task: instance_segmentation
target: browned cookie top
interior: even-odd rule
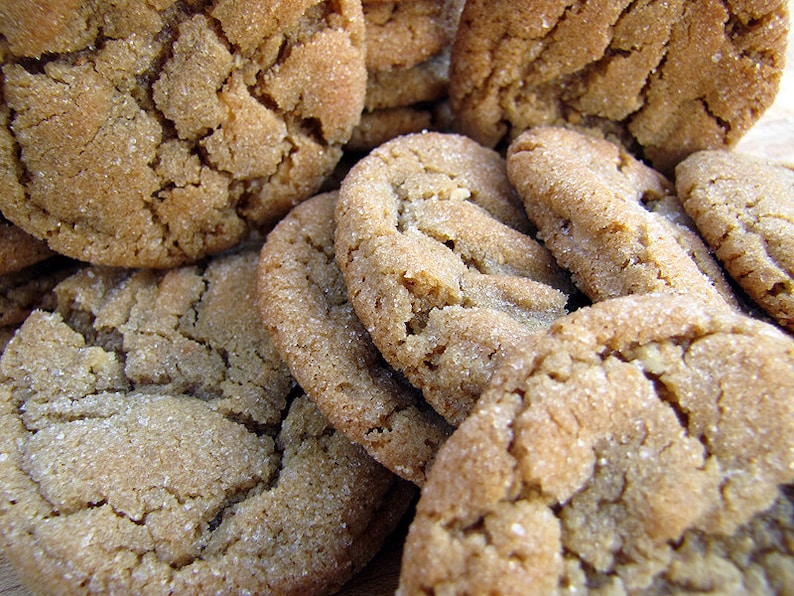
[[[540,125],[562,125],[595,129],[619,137],[642,153],[659,169],[669,174],[677,162],[696,149],[733,146],[774,100],[784,66],[788,15],[788,1],[726,3],[718,1],[585,2],[512,0],[470,0],[465,7],[453,50],[450,78],[450,96],[462,131],[490,147],[504,139],[508,142],[528,128]]]
[[[158,4],[119,4],[101,1],[78,8],[62,2],[47,2],[49,27],[41,27],[42,12],[24,3],[6,3],[7,18],[0,19],[9,46],[3,54],[3,93],[0,110],[0,207],[7,218],[63,254],[99,264],[157,267],[175,266],[227,248],[242,239],[249,225],[270,226],[294,204],[314,193],[336,164],[362,110],[366,84],[364,24],[360,1],[293,0],[274,4],[222,0],[213,3],[169,0]]]
[[[335,256],[346,282],[351,303],[387,362],[405,374],[422,391],[428,402],[454,425],[464,418],[484,386],[493,367],[507,348],[565,312],[569,282],[548,252],[529,235],[530,227],[520,203],[507,178],[504,161],[498,154],[463,136],[439,133],[426,133],[401,136],[378,147],[355,165],[342,182],[336,210]]]
[[[588,589],[609,588],[621,593],[641,592],[673,567],[681,539],[688,530],[713,535],[731,535],[778,498],[778,484],[791,483],[794,473],[794,341],[775,327],[729,310],[717,310],[689,297],[659,294],[616,298],[577,310],[523,343],[497,371],[475,409],[440,450],[420,499],[403,554],[401,593],[556,593],[582,582]]]
[[[414,67],[426,61],[450,45],[454,36],[459,13],[463,4],[462,0],[362,0],[367,40],[366,65],[371,73],[381,72]]]
[[[420,393],[381,361],[379,354],[348,300],[345,282],[334,259],[334,212],[337,192],[316,196],[295,207],[269,234],[260,256],[258,289],[260,310],[274,343],[298,382],[338,430],[363,447],[379,461],[399,475],[421,485],[438,448],[448,436],[450,428],[424,401]]]
[[[508,173],[541,237],[560,265],[570,271],[579,288],[594,301],[622,295],[655,292],[688,293],[720,307],[738,304],[719,265],[714,259],[678,200],[673,184],[657,171],[640,162],[620,146],[609,141],[560,127],[539,127],[522,133],[508,148]]]
[[[263,329],[255,302],[258,249],[214,258],[211,262],[162,272],[88,267],[58,285],[56,311],[33,311],[6,348],[0,360],[0,527],[6,554],[26,584],[44,593],[208,594],[273,593],[314,594],[336,590],[372,557],[409,504],[414,487],[400,480],[334,430],[306,396],[293,396],[294,382]]]
[[[772,162],[733,152],[712,150],[695,153],[676,167],[676,187],[684,208],[693,219],[703,237],[735,281],[769,314],[783,326],[794,332],[794,167]]]

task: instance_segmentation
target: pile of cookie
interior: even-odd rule
[[[336,593],[369,563],[399,524],[409,525],[392,590],[401,593],[782,593],[794,580],[794,169],[732,150],[775,98],[784,68],[789,3],[727,5],[713,0],[615,3],[458,0],[316,0],[269,2],[166,0],[151,4],[20,2],[0,6],[2,73],[0,145],[0,547],[26,586],[39,593]]]

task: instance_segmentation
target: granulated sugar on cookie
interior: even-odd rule
[[[334,211],[338,192],[329,192],[311,198],[297,206],[270,232],[261,252],[258,274],[258,301],[265,325],[270,331],[273,342],[298,382],[334,426],[391,470],[421,486],[437,450],[451,432],[451,428],[424,400],[420,392],[384,363],[349,301],[343,277],[334,259]]]
[[[739,306],[721,268],[698,234],[697,229],[682,207],[672,182],[631,155],[620,145],[593,136],[559,127],[538,127],[521,134],[509,147],[507,159],[508,176],[522,199],[529,217],[538,228],[539,236],[560,265],[570,272],[576,285],[594,302],[617,296],[655,292],[688,293],[718,307]]]
[[[732,277],[756,303],[782,326],[794,332],[794,167],[734,152],[712,150],[694,153],[676,167],[676,188],[685,210],[693,219],[705,241]]]
[[[367,89],[364,110],[346,148],[357,151],[368,151],[399,135],[446,127],[448,122],[446,104],[449,79],[449,62],[451,46],[456,33],[458,20],[464,4],[464,0],[362,0],[367,40]]]
[[[511,142],[522,132],[538,125],[555,125],[592,130],[619,140],[668,175],[678,162],[697,149],[733,147],[773,102],[783,73],[789,13],[788,0],[759,3],[743,1],[726,3],[716,0],[683,1],[615,2],[504,0],[468,0],[464,9],[451,57],[450,98],[458,130],[488,146]]]
[[[466,416],[504,352],[565,312],[571,283],[546,250],[530,236],[531,227],[520,202],[508,181],[504,160],[498,154],[465,137],[438,132],[401,136],[375,149],[353,167],[342,182],[336,209],[335,256],[348,290],[350,302],[386,361],[422,391],[426,400],[453,425],[459,424]]]
[[[649,294],[606,300],[556,320],[549,329],[526,341],[497,370],[475,409],[439,451],[418,504],[404,549],[399,594],[435,593],[572,594],[590,590],[611,593],[667,593],[666,588],[694,589],[685,574],[709,577],[728,565],[749,587],[765,585],[772,594],[780,564],[765,565],[730,559],[730,553],[754,550],[743,542],[753,535],[756,514],[772,517],[769,528],[756,534],[775,533],[774,517],[785,513],[763,513],[781,497],[777,486],[793,482],[794,466],[794,340],[775,327],[726,309],[715,309],[688,296]],[[777,549],[786,557],[791,546],[768,536],[770,558]],[[716,582],[708,587],[722,594],[724,584]]]
[[[362,111],[366,87],[364,23],[360,0],[264,3],[220,0],[211,4],[169,1],[153,6],[148,3],[121,4],[101,1],[75,9],[74,3],[47,2],[43,13],[22,3],[6,3],[0,30],[8,42],[2,49],[3,96],[0,105],[0,207],[7,218],[60,253],[95,264],[138,267],[169,267],[196,260],[238,244],[249,227],[270,227],[296,203],[315,193],[336,165]]]
[[[0,358],[0,524],[4,551],[27,586],[44,593],[210,594],[223,593],[325,594],[336,590],[373,557],[416,493],[412,484],[399,479],[333,429],[307,397],[295,394],[295,383],[264,331],[255,300],[258,251],[249,249],[203,264],[166,271],[86,268],[58,285],[56,311],[33,311]]]

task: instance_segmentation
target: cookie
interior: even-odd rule
[[[474,411],[440,449],[421,496],[405,543],[399,593],[564,593],[580,579],[587,589],[612,593],[641,593],[671,569],[684,532],[696,531],[714,536],[731,536],[778,499],[778,485],[792,483],[794,459],[794,341],[774,326],[729,310],[715,309],[688,296],[654,294],[615,298],[576,310],[521,344],[496,372]]]
[[[346,147],[352,151],[366,152],[397,136],[429,130],[442,130],[449,122],[440,118],[438,104],[447,100],[450,50],[463,4],[462,0],[448,0],[428,2],[421,0],[406,0],[383,2],[376,0],[363,2],[367,39],[367,85],[364,112]]]
[[[67,258],[56,255],[33,264],[14,272],[0,275],[0,328],[14,328],[22,323],[31,311],[37,308],[48,308],[54,306],[54,295],[52,291],[57,284],[76,271],[79,264]]]
[[[570,283],[546,249],[530,236],[531,228],[519,200],[507,179],[504,160],[496,153],[463,136],[433,132],[401,136],[380,146],[356,163],[343,179],[336,208],[335,257],[344,278],[353,308],[386,361],[423,392],[425,399],[455,427],[464,419],[487,381],[494,366],[508,348],[565,313]]]
[[[794,167],[734,152],[714,150],[694,153],[676,167],[676,190],[685,210],[694,221],[704,239],[728,273],[761,308],[790,331],[794,331],[794,188]]]
[[[0,216],[0,277],[10,273],[16,272],[42,261],[54,255],[53,251],[42,241],[26,233],[20,228],[12,224]]]
[[[424,484],[425,476],[435,454],[450,432],[448,425],[425,403],[421,395],[384,363],[348,300],[345,283],[334,259],[334,211],[337,193],[329,192],[310,199],[295,207],[269,234],[261,252],[258,275],[259,303],[263,318],[275,345],[303,390],[312,398],[334,427],[395,473],[419,485]]]
[[[3,459],[0,463],[0,523],[5,553],[25,582],[43,593],[66,593],[327,593],[336,590],[372,557],[410,503],[415,487],[397,478],[333,429],[308,398],[294,394],[295,383],[264,331],[256,306],[257,249],[218,257],[208,263],[166,271],[87,268],[58,285],[56,311],[33,311],[0,358],[0,422]]]
[[[271,227],[293,205],[314,194],[334,168],[360,116],[366,91],[365,40],[363,14],[359,0],[296,2],[254,5],[223,0],[212,4],[164,1],[162,9],[100,2],[75,11],[63,3],[50,2],[52,25],[41,28],[39,11],[11,9],[15,16],[1,21],[10,46],[3,59],[4,88],[0,109],[0,208],[8,219],[64,255],[98,264],[133,267],[172,267],[223,251],[241,241],[249,227]]]
[[[363,113],[358,125],[354,130],[345,148],[353,152],[364,153],[398,136],[436,129],[432,111],[422,107],[409,106],[401,107],[377,109],[376,111]]]
[[[454,37],[457,21],[457,15],[463,7],[461,0],[392,0],[388,1],[372,0],[362,0],[367,42],[366,62],[367,70],[372,73],[390,71],[414,67],[428,60],[448,47]]]
[[[794,583],[794,553],[791,548],[794,537],[794,485],[782,486],[781,494],[772,507],[756,515],[732,535],[709,534],[692,530],[686,532],[680,542],[675,548],[666,570],[657,577],[645,593],[650,594],[667,594],[685,591],[690,593],[699,592],[768,595],[784,594]]]
[[[656,292],[689,293],[719,307],[738,305],[730,285],[676,197],[674,185],[664,176],[636,159],[618,144],[575,131],[557,127],[538,127],[522,134],[509,146],[507,160],[508,173],[543,241],[562,267],[570,271],[577,286],[594,302],[622,295]]]
[[[465,6],[452,50],[450,70],[450,100],[457,119],[456,129],[488,146],[511,143],[524,130],[543,124],[594,130],[619,140],[668,176],[676,164],[694,150],[732,147],[774,101],[784,69],[789,10],[785,0],[759,5],[748,2],[725,4],[716,0],[634,3],[550,2],[470,0]]]

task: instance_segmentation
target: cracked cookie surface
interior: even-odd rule
[[[609,593],[641,593],[688,556],[696,556],[696,549],[679,542],[687,531],[698,532],[704,542],[742,534],[755,515],[769,508],[779,497],[778,485],[791,483],[794,472],[794,406],[790,398],[794,384],[794,341],[776,327],[731,311],[714,309],[689,297],[658,294],[617,298],[579,309],[523,343],[497,371],[474,411],[439,451],[417,507],[403,553],[400,593],[525,593],[529,585],[538,593],[579,593],[573,587]],[[700,572],[714,571],[703,558]]]
[[[507,160],[508,175],[545,244],[561,266],[571,272],[574,282],[594,302],[617,296],[655,292],[688,293],[719,307],[739,305],[723,273],[680,203],[673,184],[660,173],[637,160],[618,144],[561,127],[539,127],[523,133],[509,146]]]
[[[171,267],[222,251],[240,242],[249,227],[269,227],[296,203],[314,194],[336,165],[362,111],[366,85],[363,11],[359,1],[291,0],[274,6],[224,0],[213,3],[168,0],[158,5],[121,6],[99,1],[77,11],[63,2],[48,2],[50,27],[42,27],[37,10],[14,10],[0,21],[8,43],[2,50],[4,86],[0,114],[0,207],[7,218],[60,253],[95,264],[134,267]]]
[[[269,234],[261,253],[258,276],[259,304],[274,343],[301,387],[313,400],[336,428],[395,473],[419,485],[424,484],[426,472],[438,448],[452,430],[424,401],[420,393],[384,363],[348,300],[345,283],[334,258],[334,211],[337,193],[331,192],[311,198],[294,208]]]
[[[258,249],[216,257],[208,263],[166,271],[86,268],[58,285],[55,311],[34,310],[8,345],[0,361],[0,442],[0,523],[6,555],[28,585],[51,594],[101,592],[150,593],[326,593],[339,587],[372,557],[408,505],[414,487],[396,477],[334,430],[306,396],[293,395],[295,383],[264,331],[255,305]]]
[[[463,136],[439,133],[405,135],[381,145],[356,164],[343,179],[336,209],[335,256],[346,283],[351,304],[386,361],[422,391],[426,400],[453,425],[459,424],[476,400],[495,366],[507,349],[565,312],[570,283],[546,249],[531,237],[529,222],[508,180],[503,159],[498,154]]]
[[[698,152],[685,159],[676,169],[676,189],[684,208],[694,221],[704,239],[728,273],[757,304],[789,331],[794,331],[794,168],[739,153],[715,150]]]
[[[669,175],[676,163],[697,149],[732,147],[773,102],[784,67],[789,10],[786,0],[767,3],[706,1],[691,3],[682,1],[621,2],[473,0],[466,4],[451,57],[450,96],[460,131],[488,146],[511,141],[526,129],[540,125],[562,125],[596,130],[622,140],[631,150],[649,160],[657,168]]]

